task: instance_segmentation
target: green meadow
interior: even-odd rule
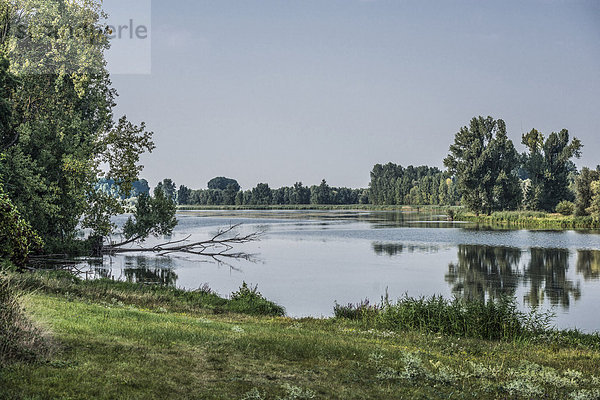
[[[82,281],[63,275],[38,273],[11,277],[14,284],[21,288],[23,308],[43,333],[49,350],[33,362],[15,361],[5,364],[0,373],[0,397],[6,399],[88,398],[111,399],[160,399],[164,398],[221,399],[493,399],[503,398],[596,399],[600,397],[600,336],[574,332],[560,332],[549,329],[497,340],[475,338],[467,332],[442,333],[431,326],[383,326],[374,322],[379,309],[361,306],[337,308],[336,317],[320,319],[307,318],[297,319],[281,316],[281,309],[264,298],[254,288],[243,288],[227,298],[219,297],[207,288],[194,292],[109,281]],[[422,311],[452,305],[434,300],[421,301]],[[400,302],[394,306],[397,313],[404,303]]]

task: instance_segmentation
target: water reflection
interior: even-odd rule
[[[567,278],[567,272],[569,265],[569,251],[565,249],[556,249],[532,248],[530,251],[531,256],[523,278],[529,283],[529,292],[524,298],[525,302],[532,306],[542,305],[546,296],[552,306],[560,305],[565,309],[569,308],[572,296],[577,301],[581,296],[581,291],[579,283],[575,284]]]
[[[581,274],[586,281],[596,280],[600,280],[600,251],[596,250],[578,250],[578,255],[576,267],[577,273]]]
[[[374,242],[372,245],[373,251],[379,256],[383,255],[394,256],[405,253],[431,253],[439,251],[439,246],[435,245],[413,244],[389,243]]]
[[[174,271],[176,264],[172,258],[168,257],[125,256],[123,258],[123,268],[119,268],[124,276],[123,278],[129,282],[152,284],[175,287],[178,279],[178,275]],[[99,277],[115,279],[111,268],[96,268],[96,272]]]
[[[529,250],[529,259],[521,268],[522,250],[517,248],[473,245],[458,245],[458,263],[449,263],[448,272],[445,277],[446,282],[451,285],[453,294],[471,300],[483,300],[504,295],[514,296],[521,285],[526,291],[523,297],[524,303],[534,307],[542,305],[546,300],[553,306],[559,306],[567,310],[573,301],[581,298],[581,285],[572,281],[567,276],[570,254],[568,249],[533,248]],[[594,276],[594,271],[598,272],[600,252],[580,251],[578,259],[578,272]]]
[[[518,288],[521,275],[519,271],[519,263],[521,259],[521,250],[515,248],[472,245],[460,245],[458,251],[458,262],[449,264],[448,271],[444,279],[451,285],[454,294],[469,300],[484,300],[488,298],[496,298],[502,295],[513,296]]]

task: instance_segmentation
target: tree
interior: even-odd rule
[[[454,143],[450,147],[450,152],[444,162],[450,173],[456,176],[457,189],[467,207],[477,213],[484,212],[488,214],[495,210],[507,208],[514,208],[518,202],[520,187],[517,175],[518,155],[511,140],[507,137],[505,124],[503,120],[495,120],[491,117],[484,118],[480,116],[471,120],[470,125],[464,127],[456,134]]]
[[[310,200],[311,204],[331,204],[332,200],[332,190],[325,180],[324,178],[320,185],[311,187],[311,191]]]
[[[178,190],[177,193],[176,197],[177,199],[177,203],[181,205],[189,204],[189,202],[191,194],[191,190],[187,187],[183,185],[181,185]]]
[[[267,205],[271,204],[272,198],[272,192],[268,184],[264,183],[260,183],[252,190],[251,195],[251,204],[256,205]]]
[[[600,180],[597,180],[591,183],[592,197],[590,204],[590,207],[586,211],[596,219],[600,219]]]
[[[154,196],[152,197],[143,194],[139,196],[136,208],[134,214],[127,221],[123,229],[123,234],[126,240],[111,247],[120,246],[138,241],[143,241],[151,235],[155,236],[166,235],[170,234],[177,223],[175,216],[176,210],[176,205],[168,195],[158,186],[154,191]]]
[[[169,199],[170,199],[174,202],[176,201],[177,189],[176,185],[171,179],[167,178],[157,184],[158,189],[159,188],[163,191],[165,196]]]
[[[14,145],[18,139],[18,134],[15,130],[13,102],[14,93],[18,86],[18,79],[9,69],[10,64],[8,59],[0,52],[0,151],[4,150]]]
[[[219,190],[225,190],[230,186],[228,185],[233,185],[233,189],[236,193],[240,190],[240,186],[238,182],[234,179],[223,177],[217,177],[212,179],[208,183],[208,189]]]
[[[44,240],[47,252],[60,251],[76,238],[76,230],[80,222],[101,236],[113,228],[109,217],[124,212],[123,200],[99,191],[97,185],[100,178],[113,179],[122,193],[120,198],[127,197],[142,167],[139,163],[139,155],[154,148],[151,132],[147,132],[143,123],[136,127],[123,116],[115,123],[113,114],[116,92],[111,85],[104,57],[109,42],[100,2],[95,0],[77,1],[62,1],[29,0],[9,1],[1,0],[0,26],[5,27],[0,34],[0,102],[2,126],[0,153],[0,178],[9,197],[22,216]],[[9,27],[18,26],[23,33],[21,38]],[[72,27],[86,27],[85,32],[73,32]],[[106,164],[108,171],[101,171]]]
[[[30,253],[41,248],[42,241],[27,222],[23,220],[18,211],[4,192],[0,184],[0,260],[5,259],[9,260],[18,266],[24,265]]]
[[[522,142],[527,148],[529,152],[522,155],[524,170],[531,181],[529,189],[525,196],[525,203],[528,208],[536,210],[554,211],[558,203],[563,200],[574,201],[574,195],[569,189],[569,174],[577,169],[571,159],[574,157],[579,158],[581,154],[582,143],[576,138],[570,139],[568,131],[564,129],[558,133],[552,132],[547,139],[538,131],[534,129],[522,137]]]
[[[236,181],[235,183],[229,183],[226,188],[223,192],[223,203],[226,205],[231,205],[235,204],[235,202],[236,196],[240,188]]]
[[[133,183],[133,186],[131,194],[132,197],[138,197],[139,195],[144,194],[149,195],[150,193],[150,188],[147,180],[145,179],[141,179]]]
[[[583,216],[588,215],[588,210],[591,206],[594,198],[594,194],[592,184],[596,181],[600,181],[600,165],[594,170],[584,167],[579,175],[576,179],[576,205],[575,214],[578,216]]]

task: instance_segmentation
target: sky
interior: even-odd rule
[[[121,20],[148,21],[149,34],[142,54],[122,51],[120,63],[132,67],[130,71],[109,63],[113,83],[119,94],[116,116],[125,114],[134,122],[145,121],[154,134],[157,150],[141,158],[145,168],[141,175],[154,185],[165,177],[194,189],[204,188],[212,177],[225,176],[237,179],[245,190],[263,181],[276,188],[300,181],[309,186],[325,179],[333,186],[368,187],[373,164],[391,162],[403,164],[441,166],[456,133],[475,116],[489,116],[506,121],[509,135],[521,152],[521,134],[535,128],[546,134],[565,128],[585,143],[579,166],[600,165],[600,1],[495,1],[321,0],[152,0],[127,0],[116,0],[106,5],[107,12]]]

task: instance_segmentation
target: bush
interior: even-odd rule
[[[556,212],[561,214],[565,216],[569,216],[574,214],[575,210],[575,205],[573,202],[562,200],[556,207]]]
[[[0,366],[16,361],[33,361],[47,355],[49,348],[47,342],[41,333],[29,320],[25,315],[19,303],[19,294],[14,285],[13,281],[6,273],[0,272]]]
[[[18,211],[9,198],[3,191],[1,184],[0,186],[0,259],[3,258],[9,260],[18,266],[24,265],[30,253],[40,249],[42,245],[42,241],[38,235],[33,231],[29,223],[22,219]]]
[[[263,295],[258,292],[257,286],[253,287],[247,285],[244,281],[238,291],[232,293],[229,305],[229,310],[235,312],[253,315],[260,315],[281,316],[285,315],[285,309],[282,307],[266,299]]]

